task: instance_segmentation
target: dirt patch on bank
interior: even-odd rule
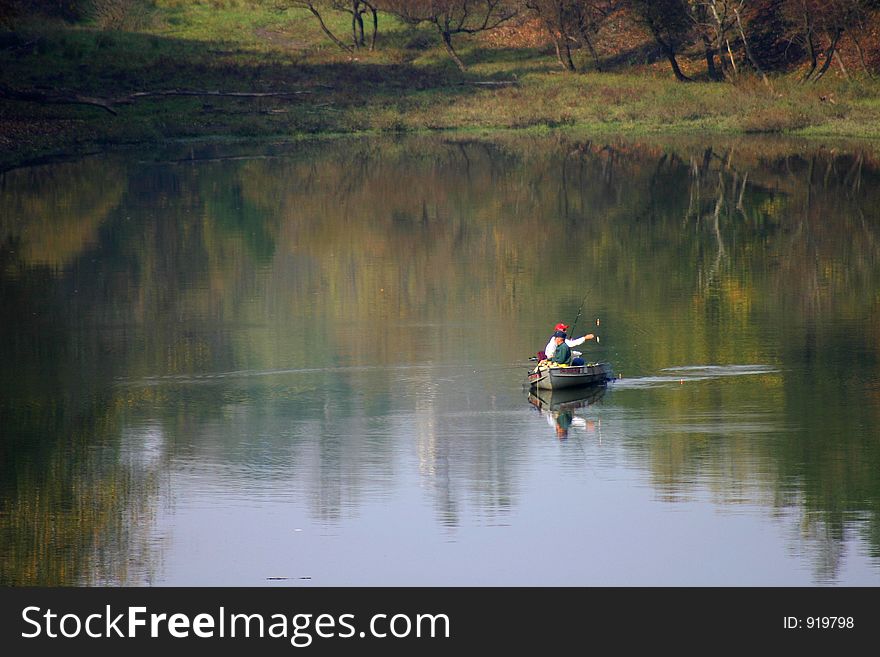
[[[261,40],[277,48],[290,51],[304,51],[308,49],[309,45],[306,41],[294,37],[293,35],[282,30],[272,30],[264,28],[256,28],[253,33]]]

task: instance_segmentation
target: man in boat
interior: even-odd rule
[[[553,356],[557,345],[556,336],[558,332],[562,332],[563,336],[564,342],[568,347],[572,348],[580,345],[586,341],[595,338],[594,334],[591,333],[576,339],[568,339],[565,333],[569,327],[562,323],[558,323],[554,328],[554,332],[545,348],[544,353],[547,360],[553,361]],[[584,365],[583,359],[577,356],[572,359],[572,365]]]
[[[567,336],[565,332],[561,330],[557,330],[553,335],[552,341],[554,346],[552,355],[547,359],[552,363],[568,365],[572,363],[572,351],[566,340]]]

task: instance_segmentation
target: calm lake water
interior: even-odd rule
[[[123,153],[0,173],[0,585],[241,585],[258,586],[415,585],[880,586],[880,160],[868,147],[767,141],[622,141],[543,136],[534,138],[342,140],[245,148],[196,146],[146,153]],[[577,397],[531,397],[523,387],[530,357],[543,348],[556,322],[575,323],[574,333],[600,336],[582,347],[587,360],[611,362],[617,379]]]

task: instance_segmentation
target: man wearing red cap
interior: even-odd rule
[[[559,322],[554,328],[554,334],[550,339],[544,351],[546,360],[552,360],[556,347],[556,335],[559,331],[564,334],[568,331],[569,326]],[[586,341],[595,338],[594,334],[590,333],[579,338],[573,339],[565,339],[564,342],[570,347],[578,346]],[[583,364],[582,359],[580,363],[573,361],[572,364]]]

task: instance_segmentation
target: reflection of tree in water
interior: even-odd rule
[[[483,521],[494,522],[510,513],[514,504],[519,473],[510,459],[509,432],[499,425],[493,415],[461,413],[458,407],[462,402],[451,391],[437,388],[426,394],[420,391],[416,405],[415,424],[413,428],[419,473],[425,488],[431,491],[436,515],[440,523],[451,532],[458,528],[466,509],[470,507]],[[480,440],[456,440],[450,438],[450,426],[458,422],[468,425],[460,431],[462,436],[479,436]],[[453,428],[452,436],[459,435]]]
[[[864,169],[865,153],[840,153],[833,151],[771,157],[761,169],[741,168],[729,151],[716,158],[714,167],[694,169],[693,184],[717,174],[719,182],[712,223],[718,242],[718,256],[708,271],[705,299],[719,304],[719,321],[726,321],[723,308],[739,306],[749,313],[756,305],[776,304],[782,320],[777,325],[782,335],[783,362],[805,363],[809,369],[804,376],[784,376],[784,397],[779,401],[804,429],[782,443],[785,451],[777,458],[782,482],[793,478],[802,482],[804,538],[818,547],[817,575],[822,581],[834,579],[841,557],[841,544],[852,535],[855,525],[847,517],[849,510],[879,496],[878,479],[865,471],[880,463],[880,453],[869,437],[877,419],[877,404],[852,404],[840,397],[840,382],[852,381],[851,394],[862,395],[862,382],[876,377],[876,359],[851,358],[877,339],[877,323],[865,325],[871,333],[858,335],[854,326],[845,329],[827,318],[852,316],[876,305],[869,292],[877,285],[878,177],[877,165]],[[755,243],[754,233],[767,247],[752,258],[748,272],[772,271],[770,295],[766,301],[747,289],[757,284],[736,270],[737,262],[726,263],[725,243]],[[735,289],[729,282],[732,278],[746,282]]]
[[[98,383],[113,372],[105,356],[113,341],[83,327],[85,315],[92,306],[102,307],[104,287],[86,279],[78,265],[101,240],[101,231],[120,202],[127,182],[126,172],[98,160],[3,173],[0,220],[4,241],[0,256],[0,323],[4,327],[0,348],[0,510],[0,585],[66,586],[149,582],[154,555],[149,540],[156,472],[119,461],[120,409],[124,403]]]
[[[680,489],[703,476],[725,497],[746,476],[765,491],[799,482],[804,513],[838,519],[851,509],[876,508],[880,495],[880,447],[870,441],[880,400],[859,384],[876,378],[880,324],[874,291],[878,288],[880,173],[874,154],[745,142],[717,145],[531,138],[495,142],[440,139],[303,144],[292,154],[266,159],[149,166],[95,161],[33,171],[27,184],[7,172],[2,196],[4,252],[0,277],[4,326],[16,325],[1,354],[23,377],[4,372],[3,390],[19,388],[4,410],[29,407],[87,418],[78,430],[68,421],[44,426],[14,415],[14,432],[40,435],[40,459],[5,461],[4,486],[22,476],[17,495],[6,498],[22,564],[39,515],[94,499],[105,514],[90,520],[104,545],[137,540],[120,536],[125,519],[139,515],[136,491],[149,488],[152,474],[108,466],[85,447],[91,437],[120,435],[122,408],[148,406],[151,400],[101,385],[113,376],[132,378],[329,362],[311,353],[320,336],[343,365],[409,363],[447,358],[443,335],[424,327],[457,321],[470,328],[476,308],[484,325],[497,328],[491,339],[523,354],[535,351],[518,318],[564,316],[589,282],[591,308],[615,315],[620,353],[639,350],[639,366],[650,372],[672,363],[759,362],[776,343],[780,366],[799,371],[802,362],[829,376],[811,381],[792,375],[763,377],[760,396],[774,399],[791,423],[804,429],[764,447],[759,441],[701,442],[674,432],[647,446],[649,467],[657,483]],[[457,450],[423,430],[417,446],[443,522],[455,527],[464,501],[463,486],[485,510],[504,512],[514,498],[516,474],[502,439]],[[335,432],[331,422],[315,418],[316,507],[329,518],[357,500],[369,469],[352,471],[351,455],[369,456]],[[77,435],[85,445],[75,456],[92,483],[48,475],[64,463],[61,435]],[[682,396],[665,400],[670,417],[686,417],[696,400]],[[364,404],[387,404],[394,382],[371,388]],[[741,398],[721,395],[696,401],[709,408],[737,408]],[[556,261],[559,234],[585,257]],[[205,396],[198,408],[219,415],[230,399]],[[63,188],[65,196],[49,211],[45,190]],[[114,575],[70,575],[70,569],[55,580],[113,579]],[[87,571],[86,545],[78,545],[74,570]],[[46,506],[28,521],[26,510],[38,496]],[[425,428],[435,421],[428,405],[418,412]],[[75,494],[42,495],[51,484]],[[841,398],[841,382],[863,403]],[[749,472],[756,462],[772,465],[759,476]],[[79,379],[97,381],[94,391],[84,390]],[[76,391],[101,404],[73,400]],[[754,335],[752,325],[773,327]]]
[[[67,163],[8,171],[0,174],[0,239],[12,241],[16,248],[3,251],[30,266],[44,266],[56,272],[71,264],[99,240],[99,231],[113,209],[117,207],[129,181],[125,171],[109,167],[105,161],[97,158],[74,163]]]
[[[160,463],[132,462],[131,455],[144,453],[142,444],[120,447],[121,428],[115,416],[117,409],[108,414],[103,403],[78,411],[89,414],[83,422],[67,419],[71,409],[55,408],[56,414],[14,422],[18,436],[7,436],[3,447],[2,492],[0,500],[0,586],[56,586],[141,585],[151,583],[159,557],[152,539]]]

